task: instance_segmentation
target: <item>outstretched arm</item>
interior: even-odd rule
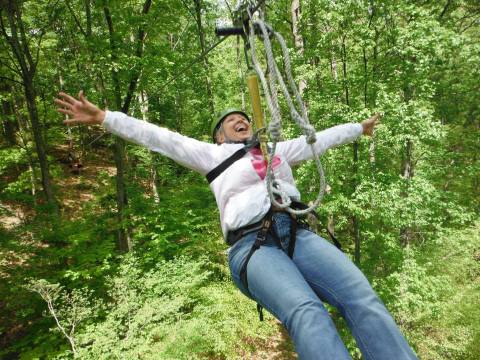
[[[63,122],[68,125],[93,125],[98,124],[103,126],[110,132],[127,140],[143,146],[149,149],[160,153],[174,160],[182,165],[197,171],[204,175],[211,170],[216,147],[215,145],[199,141],[169,130],[144,121],[139,120],[120,112],[103,111],[87,100],[81,91],[77,99],[65,93],[59,93],[59,98],[55,99],[55,103],[61,107],[56,110],[71,117]]]
[[[374,127],[378,122],[380,118],[380,114],[376,114],[360,123],[338,125],[328,129],[321,131],[316,134],[316,141],[314,145],[316,153],[320,155],[329,149],[340,145],[348,143],[353,141],[363,134],[369,136],[373,134]],[[313,158],[311,148],[307,143],[305,137],[302,136],[298,138],[278,143],[277,148],[277,152],[284,155],[289,164],[293,166],[302,161],[308,160]]]

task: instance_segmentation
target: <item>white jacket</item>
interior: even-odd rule
[[[205,175],[217,166],[236,151],[244,146],[243,144],[227,144],[217,145],[196,140],[153,124],[130,117],[120,112],[107,111],[103,125],[109,132],[173,159],[180,164]],[[214,180],[210,185],[219,209],[222,230],[225,235],[230,231],[258,221],[266,214],[270,207],[270,202],[264,177],[259,165],[259,156],[254,152],[249,152],[241,159],[234,163]],[[295,139],[277,143],[276,151],[276,160],[273,167],[275,177],[289,196],[298,201],[300,200],[300,194],[296,187],[292,174],[291,166],[312,158],[312,154],[304,136]],[[318,154],[322,154],[330,148],[353,141],[361,135],[363,130],[361,123],[339,125],[317,133],[315,148]]]

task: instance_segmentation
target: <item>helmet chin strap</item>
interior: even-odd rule
[[[229,138],[226,136],[225,137],[224,143],[227,144],[243,144],[247,145],[251,144],[256,141],[256,139],[255,135],[252,135],[252,136],[242,141],[238,140],[234,140]]]
[[[224,143],[227,144],[247,144],[248,140],[248,139],[243,141],[237,140],[225,139]]]
[[[259,147],[259,143],[258,132],[257,130],[252,136],[242,141],[228,139],[225,139],[224,143],[229,144],[243,144],[250,149],[250,148]]]

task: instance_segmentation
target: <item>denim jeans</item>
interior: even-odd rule
[[[292,339],[300,359],[314,359],[339,360],[351,358],[322,302],[327,302],[339,310],[350,328],[364,359],[374,360],[417,359],[386,308],[378,297],[361,271],[341,251],[324,239],[304,228],[297,229],[295,250],[292,259],[288,258],[287,252],[290,235],[291,218],[285,213],[275,213],[272,226],[280,240],[281,249],[271,236],[267,236],[267,242],[254,253],[247,266],[248,289],[245,289],[240,279],[240,269],[256,237],[256,232],[247,234],[229,250],[229,265],[233,280],[239,289],[246,295],[260,304],[282,322]]]

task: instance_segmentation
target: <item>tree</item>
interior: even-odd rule
[[[127,195],[125,187],[125,163],[124,159],[125,153],[125,141],[116,136],[114,146],[114,157],[117,170],[116,181],[117,207],[117,218],[118,222],[117,239],[120,251],[129,251],[131,248],[131,241],[125,224],[126,220],[125,212],[128,204]],[[114,87],[114,92],[115,106],[123,112],[128,113],[133,99],[142,68],[138,64],[131,73],[126,94],[122,104],[121,84],[118,73],[114,65],[112,68],[112,80]],[[118,61],[118,45],[116,40],[117,36],[115,33],[109,6],[103,6],[105,20],[108,27],[111,55],[113,63]],[[139,26],[137,33],[135,55],[139,59],[142,57],[144,49],[144,42],[147,35],[143,26]],[[146,0],[143,6],[142,15],[147,15],[153,2],[150,0]]]
[[[205,42],[205,34],[204,29],[202,23],[202,7],[203,3],[202,0],[194,0],[195,6],[195,18],[197,26],[198,35],[200,46],[201,53],[205,53],[207,49]],[[209,110],[213,114],[215,110],[214,108],[212,87],[209,72],[210,72],[209,68],[209,64],[207,54],[203,58],[203,64],[205,76],[205,80],[208,98]]]
[[[14,66],[18,69],[16,73],[20,76],[23,87],[36,148],[41,173],[43,190],[47,201],[54,211],[58,211],[58,207],[53,190],[47,157],[46,146],[42,132],[37,109],[36,100],[37,94],[34,81],[38,65],[41,43],[46,29],[32,29],[27,33],[26,25],[22,16],[22,3],[14,0],[8,0],[2,4],[2,8],[0,8],[0,24],[2,33],[5,39],[9,44],[15,60]],[[33,56],[31,47],[36,41],[36,46]],[[4,22],[5,15],[8,25],[8,29]],[[28,33],[33,34],[29,38]]]

